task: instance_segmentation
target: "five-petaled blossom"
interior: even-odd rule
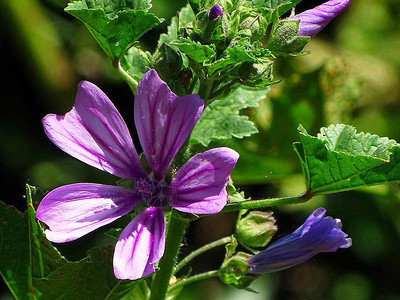
[[[271,245],[265,250],[251,257],[247,262],[249,266],[249,273],[254,274],[261,274],[279,271],[301,263],[322,252],[334,252],[341,248],[347,248],[351,246],[352,242],[350,238],[341,229],[342,225],[340,220],[329,217],[324,217],[326,210],[323,208],[318,208],[308,217],[304,224],[291,234],[282,238]]]
[[[300,21],[299,26],[298,32],[297,36],[306,37],[312,38],[314,36],[320,31],[333,19],[338,15],[347,7],[351,0],[330,0],[318,6],[293,16],[289,18],[289,21]]]
[[[124,179],[134,180],[132,188],[88,183],[71,184],[57,188],[44,197],[37,210],[36,218],[47,224],[46,236],[51,241],[60,243],[74,240],[130,212],[141,202],[146,208],[133,219],[122,232],[116,245],[113,262],[115,276],[120,279],[138,279],[155,271],[155,264],[163,256],[165,240],[165,221],[163,208],[166,204],[182,212],[201,214],[211,214],[219,212],[225,206],[227,197],[226,186],[231,172],[239,156],[234,150],[227,148],[216,148],[194,155],[179,169],[170,181],[166,177],[172,160],[190,134],[201,114],[204,106],[203,100],[197,95],[177,97],[159,77],[154,70],[149,70],[138,84],[134,105],[134,117],[139,138],[146,159],[152,170],[146,171],[138,155],[126,125],[120,114],[104,93],[96,86],[88,82],[80,83],[74,106],[71,111],[63,116],[49,114],[43,120],[45,132],[51,141],[65,152],[88,164]]]

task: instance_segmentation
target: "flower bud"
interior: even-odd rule
[[[217,17],[211,20],[209,13],[211,11],[202,11],[197,14],[195,19],[193,23],[193,29],[195,33],[194,39],[199,41],[203,44],[208,44],[212,42],[214,36],[220,31],[221,23],[221,18]]]
[[[271,62],[262,62],[258,63],[254,62],[244,62],[239,69],[239,77],[242,81],[244,85],[251,86],[257,86],[260,84],[265,84],[265,82],[272,82],[273,78],[272,70],[273,66],[272,60]]]
[[[256,41],[263,37],[267,29],[268,23],[264,17],[260,14],[257,14],[252,11],[250,12],[244,13],[241,17],[240,23],[238,29],[239,31],[249,29],[251,32],[251,39],[252,41]]]
[[[289,18],[289,21],[300,21],[297,36],[306,37],[312,38],[314,36],[326,26],[327,24],[344,10],[350,2],[350,0],[330,0],[312,9],[308,10]]]
[[[167,44],[163,43],[160,47],[158,47],[153,56],[153,63],[154,67],[160,76],[163,80],[168,82],[172,75],[179,71],[182,65],[182,58],[179,52],[174,49]]]
[[[243,252],[239,252],[233,256],[226,259],[222,265],[218,273],[220,280],[226,284],[234,286],[238,288],[246,288],[256,277],[248,274],[249,266],[246,261],[251,257],[251,255]]]
[[[299,21],[293,21],[283,20],[278,22],[272,31],[270,37],[268,41],[267,48],[279,55],[291,55],[301,53],[305,45],[310,41],[310,37],[301,37],[297,36],[299,25]]]
[[[265,250],[253,256],[247,260],[250,274],[260,274],[280,271],[301,263],[309,259],[319,253],[326,252],[334,252],[341,248],[347,248],[351,246],[352,242],[350,238],[341,229],[342,225],[340,220],[329,217],[325,217],[325,208],[319,208],[312,213],[307,219],[304,224],[291,234],[277,241],[271,245]]]
[[[210,9],[208,14],[209,20],[213,20],[221,16],[222,16],[222,11],[221,7],[217,4],[215,5]]]
[[[275,224],[275,220],[272,212],[250,211],[246,216],[242,218],[237,222],[236,229],[237,238],[239,242],[245,246],[250,247],[265,247],[277,230],[277,226]]]

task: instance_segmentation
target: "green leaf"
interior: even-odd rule
[[[96,248],[89,250],[87,257],[77,262],[68,262],[46,238],[42,229],[35,217],[36,213],[33,204],[33,198],[38,194],[38,190],[31,186],[27,185],[26,191],[28,210],[23,214],[15,209],[0,202],[0,274],[16,299],[120,299],[127,294],[136,294],[135,287],[143,285],[143,281],[117,280],[114,275],[112,266],[113,246],[102,249]]]
[[[277,9],[278,7],[279,15],[283,14],[292,8],[296,5],[302,1],[300,0],[253,0],[253,5],[256,7],[264,8]]]
[[[309,136],[302,126],[299,127],[301,143],[295,143],[294,147],[299,156],[306,179],[307,189],[314,194],[320,194],[331,193],[393,181],[400,181],[400,147],[396,141],[387,138],[383,138],[367,133],[357,133],[354,127],[347,125],[340,124],[338,125],[332,125],[327,128],[322,128],[320,133],[317,137]]]
[[[16,299],[36,299],[37,290],[33,288],[31,268],[31,260],[29,254],[30,249],[27,215],[21,213],[13,207],[7,205],[0,201],[0,273],[4,281]]]
[[[211,7],[214,1],[210,0],[188,0],[188,2],[192,8],[196,15],[198,13],[207,7]]]
[[[120,280],[116,279],[113,273],[112,265],[113,251],[113,247],[103,249],[95,248],[88,251],[88,256],[83,260],[76,262],[68,262],[55,270],[45,278],[36,281],[34,285],[44,292],[43,299],[121,299],[122,296],[130,292],[140,281]]]
[[[163,33],[160,36],[158,43],[158,45],[165,43],[167,44],[178,39],[178,30],[179,28],[178,23],[178,19],[177,17],[173,17],[171,20],[171,24],[167,27],[167,34]]]
[[[149,52],[145,52],[140,49],[135,47],[131,47],[121,60],[121,65],[124,70],[137,82],[139,82],[143,76],[147,71],[151,69],[150,65],[151,55]]]
[[[190,142],[193,144],[200,143],[204,146],[207,146],[213,140],[229,139],[233,137],[242,138],[258,132],[254,125],[247,116],[239,115],[240,111],[249,107],[258,107],[258,102],[264,99],[270,88],[258,89],[252,89],[239,86],[222,100],[216,100],[204,109],[203,113],[196,125],[192,133]]]
[[[188,3],[186,6],[182,7],[178,14],[179,20],[179,24],[178,28],[182,28],[186,26],[195,20],[195,15],[192,9]]]
[[[303,0],[279,0],[277,1],[281,3],[278,5],[278,9],[279,15],[281,15],[285,13],[294,7]]]
[[[137,40],[145,33],[157,25],[162,21],[153,14],[146,12],[151,6],[149,1],[136,1],[132,0],[124,1],[105,1],[81,0],[69,4],[65,11],[76,17],[84,23],[106,53],[111,59],[120,58],[133,44]]]
[[[336,125],[332,125],[327,128],[321,128],[321,132],[316,136],[322,141],[326,141],[327,148],[332,151],[343,152],[351,155],[364,156],[373,156],[384,160],[389,161],[391,153],[389,149],[397,145],[396,141],[385,138],[381,138],[376,135],[366,134],[362,132],[357,134],[355,128],[351,126],[340,124]]]
[[[215,56],[215,48],[211,46],[207,45],[203,45],[199,43],[192,41],[191,40],[182,38],[179,42],[176,42],[172,44],[175,45],[184,53],[194,61],[198,63],[209,62],[213,61],[212,60]]]
[[[31,246],[30,247],[30,254],[32,262],[32,274],[34,279],[39,278],[46,277],[57,268],[68,262],[51,243],[46,238],[42,228],[36,218],[36,212],[33,205],[33,199],[38,197],[42,198],[42,196],[38,189],[30,185],[26,185],[26,195],[28,207],[28,220],[30,239]]]
[[[220,59],[212,63],[210,67],[209,68],[209,72],[210,74],[214,74],[229,66],[241,63],[244,62],[257,60],[255,58],[250,55],[244,50],[237,47],[228,47],[222,54]]]
[[[104,0],[100,1],[98,0],[79,0],[71,2],[68,7],[74,7],[90,9],[99,9],[97,8],[103,9],[106,14],[112,18],[115,17],[118,12],[119,11],[132,9],[135,10],[142,10],[147,12],[152,6],[150,0]]]

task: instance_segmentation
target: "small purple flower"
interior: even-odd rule
[[[340,220],[329,217],[324,217],[326,210],[323,208],[318,208],[308,217],[304,224],[291,234],[275,242],[265,250],[251,257],[247,262],[249,265],[249,273],[254,274],[261,274],[279,271],[301,263],[322,252],[334,252],[341,248],[347,248],[351,246],[352,242],[350,238],[341,229],[342,225]]]
[[[221,16],[222,15],[222,11],[221,7],[217,4],[215,5],[209,10],[209,15],[208,13],[209,19],[209,20],[213,20]]]
[[[289,18],[289,21],[300,21],[299,26],[298,36],[311,38],[324,28],[327,24],[344,10],[350,2],[350,0],[330,0],[312,9],[308,10]]]
[[[177,97],[159,77],[153,69],[146,73],[138,84],[134,107],[134,116],[139,138],[145,157],[152,170],[147,174],[140,160],[126,125],[120,114],[105,94],[96,86],[88,82],[80,83],[73,109],[63,116],[49,114],[43,120],[45,132],[51,141],[68,154],[90,165],[125,179],[133,180],[133,188],[89,183],[81,183],[68,185],[57,188],[45,196],[38,207],[36,217],[50,227],[45,231],[48,239],[58,243],[72,241],[130,212],[141,202],[146,208],[134,218],[122,232],[115,247],[114,260],[114,272],[117,278],[134,280],[146,276],[155,271],[154,265],[163,256],[165,240],[165,223],[163,207],[168,204],[179,211],[198,214],[211,214],[219,212],[225,206],[227,197],[226,186],[231,172],[239,156],[234,150],[227,148],[216,148],[195,155],[180,168],[169,183],[165,176],[172,160],[190,134],[203,110],[204,102],[198,95],[192,95]]]

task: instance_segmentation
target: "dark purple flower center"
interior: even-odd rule
[[[142,199],[143,202],[150,206],[158,207],[162,206],[162,202],[165,198],[165,195],[163,190],[163,186],[160,182],[146,178],[141,178],[134,183],[133,188],[136,192]]]

